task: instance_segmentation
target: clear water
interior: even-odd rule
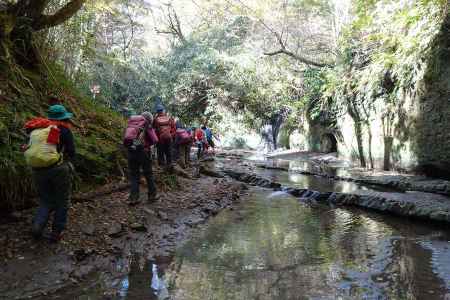
[[[324,177],[305,175],[293,172],[281,171],[262,169],[256,169],[255,173],[264,178],[270,179],[283,185],[284,186],[292,187],[296,188],[309,189],[322,192],[334,192],[351,193],[360,190],[394,191],[393,189],[389,189],[384,187],[363,185],[353,182],[332,180]]]
[[[450,299],[450,233],[446,230],[387,216],[368,213],[363,211],[334,208],[318,204],[307,204],[282,192],[272,192],[257,188],[247,199],[233,209],[222,212],[180,249],[170,262],[158,269],[157,263],[135,259],[131,265],[130,273],[109,286],[108,298],[89,292],[89,297],[81,299],[215,299],[220,300],[245,299]]]
[[[305,203],[285,193],[256,188],[231,210],[223,211],[192,237],[169,262],[134,260],[123,268],[129,268],[128,274],[114,281],[103,284],[103,288],[89,289],[71,294],[69,298],[59,295],[65,299],[206,299],[211,300],[260,299],[450,299],[450,232],[447,228],[422,224],[394,217],[350,209],[335,208],[315,203]],[[354,183],[332,181],[319,177],[300,175],[270,170],[258,170],[260,174],[274,179],[286,185],[325,191],[350,192],[359,189],[370,189]]]
[[[289,195],[259,190],[234,211],[224,212],[210,222],[209,226],[180,249],[164,276],[171,299],[443,299],[450,296],[450,233],[442,230],[408,222],[404,220],[360,212],[302,203]]]

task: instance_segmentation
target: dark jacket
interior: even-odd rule
[[[69,161],[74,159],[76,154],[74,139],[72,132],[70,129],[62,126],[57,126],[60,130],[60,142],[58,145],[58,152],[63,153],[64,155],[64,159]]]

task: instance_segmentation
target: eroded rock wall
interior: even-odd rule
[[[361,123],[361,145],[358,145],[356,126],[356,122],[348,112],[337,119],[337,125],[333,130],[310,122],[302,125],[302,130],[291,137],[291,145],[300,144],[299,150],[327,152],[330,134],[337,139],[337,149],[340,156],[352,160],[357,164],[361,164],[360,153],[363,153],[363,159],[368,168],[373,168],[425,173],[430,176],[450,178],[450,17],[448,14],[431,46],[432,51],[423,57],[425,68],[420,72],[421,76],[415,84],[408,88],[397,88],[395,94],[395,104],[387,108],[386,94],[372,100],[370,106],[364,112],[364,117]]]

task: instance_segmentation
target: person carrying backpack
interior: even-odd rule
[[[207,143],[205,134],[203,130],[199,127],[200,128],[194,128],[194,139],[198,149],[197,152],[197,159],[200,160],[207,149]]]
[[[175,136],[176,129],[174,120],[166,114],[164,107],[160,103],[156,108],[157,113],[153,122],[153,127],[155,128],[158,139],[157,150],[158,162],[160,166],[165,166],[169,171],[172,167],[172,148],[173,140]]]
[[[34,238],[38,239],[42,237],[46,237],[52,242],[58,242],[61,238],[67,222],[67,217],[70,199],[71,187],[71,171],[73,171],[73,166],[71,162],[75,156],[74,138],[71,130],[72,126],[71,119],[74,115],[67,111],[63,105],[51,105],[48,111],[48,118],[35,118],[27,122],[24,127],[28,136],[28,143],[23,146],[24,154],[26,162],[32,169],[33,179],[36,186],[39,198],[39,206],[32,223],[32,234]],[[52,229],[50,233],[45,232],[51,212],[54,214]]]
[[[192,142],[192,136],[191,134],[180,121],[176,121],[176,134],[175,141],[176,151],[179,163],[182,168],[184,169],[189,166],[188,165],[190,161],[190,153]]]
[[[209,146],[212,148],[213,154],[214,156],[215,154],[215,144],[213,139],[214,137],[214,135],[211,129],[205,125],[204,126],[203,124],[202,129],[204,132],[208,145]]]
[[[128,151],[128,160],[130,187],[129,203],[134,204],[138,203],[140,198],[140,185],[141,169],[147,183],[148,189],[148,202],[153,202],[159,199],[153,175],[151,153],[151,146],[157,143],[158,139],[152,126],[153,120],[153,115],[149,112],[145,112],[140,115],[130,117],[124,136],[124,145]]]

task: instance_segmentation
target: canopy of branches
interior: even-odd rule
[[[412,85],[420,72],[420,56],[425,53],[446,12],[446,1],[382,0],[173,0],[168,1],[128,0],[15,0],[0,3],[0,41],[8,40],[18,46],[25,36],[17,29],[27,25],[41,51],[35,58],[59,62],[67,73],[87,94],[91,94],[95,100],[124,113],[153,108],[156,96],[160,97],[172,113],[187,121],[199,120],[205,116],[218,123],[222,117],[218,112],[223,109],[242,116],[248,125],[260,128],[282,112],[289,112],[288,122],[295,128],[302,111],[308,110],[313,118],[322,118],[324,109],[335,112],[346,106],[342,95],[351,90],[360,92],[370,90],[373,98],[382,93],[390,96],[394,91],[386,87],[386,79],[395,82],[397,88]],[[35,46],[24,44],[21,54],[23,60]],[[8,56],[3,47],[0,56]]]

